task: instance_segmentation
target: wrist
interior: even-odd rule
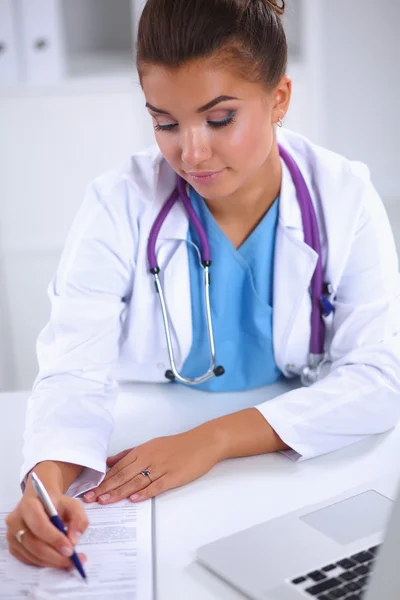
[[[213,445],[218,458],[218,462],[226,459],[256,455],[274,452],[289,448],[282,440],[263,416],[256,408],[250,408],[221,417],[208,422],[201,426],[206,428],[208,438]]]
[[[39,477],[50,496],[52,498],[59,496],[63,494],[63,481],[60,473],[58,469],[50,463],[44,462],[36,465],[28,474],[26,480],[26,484],[24,492],[24,497],[36,497],[36,493],[34,489],[30,475],[33,471]]]
[[[82,466],[54,461],[45,461],[37,464],[30,472],[34,471],[41,481],[48,492],[53,497],[65,494],[71,484],[79,475],[82,470]],[[29,472],[24,495],[35,494],[30,478],[30,474]]]
[[[212,449],[213,454],[215,458],[216,463],[220,462],[225,459],[228,449],[227,434],[226,429],[220,419],[214,419],[199,426],[199,428],[206,441],[207,446]]]

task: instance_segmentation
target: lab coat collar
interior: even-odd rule
[[[182,202],[176,202],[168,216],[165,220],[160,230],[158,240],[186,240],[189,223],[188,216]],[[158,167],[159,175],[156,196],[157,200],[154,212],[155,219],[162,207],[171,195],[176,186],[176,174],[164,158],[160,163]]]
[[[302,217],[299,203],[297,199],[296,189],[290,172],[285,162],[281,158],[282,172],[282,176],[280,196],[279,220],[282,227],[303,231]],[[293,150],[280,140],[279,141],[293,157],[297,164],[299,159],[294,154]]]
[[[282,159],[282,180],[280,197],[279,220],[277,231],[275,250],[273,306],[277,308],[273,312],[273,332],[275,359],[286,376],[290,376],[293,365],[287,364],[290,347],[290,337],[299,321],[308,322],[310,317],[311,299],[308,289],[317,264],[318,256],[314,250],[304,242],[304,232],[301,212],[294,183],[288,168]],[[307,358],[308,348],[304,348],[304,364]],[[310,185],[307,181],[306,173],[303,173],[311,194]],[[296,156],[289,148],[296,162]]]

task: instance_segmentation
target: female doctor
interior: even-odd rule
[[[148,0],[141,18],[138,41],[138,68],[147,106],[154,124],[159,149],[134,155],[124,165],[96,179],[88,188],[87,196],[73,226],[56,275],[49,288],[52,305],[51,319],[38,339],[39,374],[29,401],[22,472],[23,499],[7,519],[9,548],[13,555],[27,564],[69,567],[68,555],[87,526],[86,514],[72,497],[82,493],[87,502],[113,503],[126,497],[137,503],[198,478],[223,459],[282,451],[295,460],[311,458],[345,446],[395,426],[400,410],[400,289],[397,257],[388,219],[365,166],[317,146],[304,137],[279,128],[289,107],[292,81],[285,75],[287,47],[281,20],[283,8],[272,0]],[[304,386],[260,405],[206,423],[182,434],[153,440],[107,459],[110,469],[104,478],[117,379],[189,385],[211,392],[231,392],[269,385],[281,377],[301,377]],[[26,477],[34,467],[69,527],[68,540],[49,523]]]

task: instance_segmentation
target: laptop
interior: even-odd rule
[[[203,565],[248,597],[254,600],[378,600],[400,600],[400,582],[398,560],[400,545],[400,492],[396,495],[394,478],[388,477],[351,490],[339,496],[271,520],[201,547],[197,552],[197,560]]]

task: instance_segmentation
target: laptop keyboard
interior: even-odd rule
[[[329,564],[319,569],[293,579],[290,583],[300,591],[307,597],[317,600],[358,600],[362,598],[367,589],[368,578],[373,567],[376,554],[380,546],[378,545],[342,559],[334,563]]]

